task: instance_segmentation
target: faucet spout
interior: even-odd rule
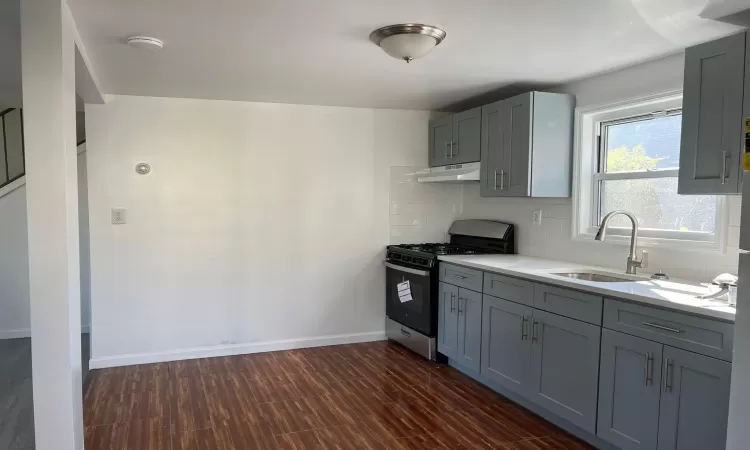
[[[644,257],[640,260],[637,259],[637,242],[639,226],[637,218],[630,212],[622,210],[616,210],[605,215],[594,239],[598,241],[606,241],[607,227],[609,222],[614,216],[623,215],[629,218],[632,223],[631,239],[626,272],[628,274],[636,274],[636,268],[646,268],[646,257],[647,253],[644,251]]]

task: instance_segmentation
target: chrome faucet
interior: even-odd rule
[[[630,219],[632,223],[632,228],[629,254],[627,260],[627,267],[626,274],[636,274],[636,268],[647,268],[648,252],[643,249],[641,260],[638,260],[636,255],[637,249],[638,221],[636,217],[631,213],[621,210],[617,210],[606,214],[602,220],[600,227],[594,239],[598,241],[605,241],[606,237],[606,227],[611,218],[617,215],[624,215]]]

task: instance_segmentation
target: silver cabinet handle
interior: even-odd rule
[[[449,143],[447,140],[445,143],[445,158],[447,159],[449,158],[448,153],[448,147]]]
[[[494,171],[494,185],[493,190],[497,191],[497,181],[498,173],[496,168]]]
[[[722,151],[722,164],[721,183],[722,185],[726,184],[726,169],[727,165],[728,153],[727,151]]]
[[[412,274],[423,276],[430,276],[430,271],[424,271],[403,266],[384,261],[384,265],[389,268],[400,271]]]
[[[454,157],[454,153],[453,148],[455,143],[452,140],[450,143],[450,159],[453,159]]]
[[[461,279],[465,279],[469,277],[467,276],[457,275],[455,274],[451,274],[451,277],[454,278]]]
[[[648,351],[645,355],[644,374],[644,382],[645,386],[653,385],[653,356]]]
[[[501,169],[500,174],[500,190],[502,191],[504,188],[504,169]]]
[[[401,334],[405,335],[403,336],[411,337],[411,333],[406,330],[402,328],[401,329]]]
[[[539,321],[535,320],[533,320],[532,325],[532,343],[534,343],[538,342],[538,327]]]
[[[675,333],[680,333],[683,331],[678,329],[665,326],[654,323],[648,322],[642,322],[643,325],[654,328],[658,329]]]
[[[455,310],[454,305],[455,294],[451,293],[450,308],[450,312],[453,312]]]
[[[673,366],[673,362],[670,358],[665,358],[664,369],[664,392],[672,392],[673,387],[672,386]]]
[[[463,311],[462,312],[461,305],[461,301],[465,299],[458,297],[458,315],[460,316]]]
[[[528,318],[527,320],[526,316],[522,315],[521,318],[521,340],[525,340],[528,338],[527,329],[527,324]]]

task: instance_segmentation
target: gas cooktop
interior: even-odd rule
[[[389,246],[389,250],[406,250],[410,252],[422,253],[428,255],[434,256],[445,255],[458,255],[485,254],[496,253],[496,251],[491,249],[485,249],[455,244],[443,243],[425,243],[421,244],[406,244]]]

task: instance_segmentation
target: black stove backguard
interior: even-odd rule
[[[497,239],[482,237],[463,235],[451,235],[450,243],[470,247],[474,247],[492,251],[492,253],[503,254],[515,254],[515,234],[513,225],[509,225],[505,234],[502,239]]]

